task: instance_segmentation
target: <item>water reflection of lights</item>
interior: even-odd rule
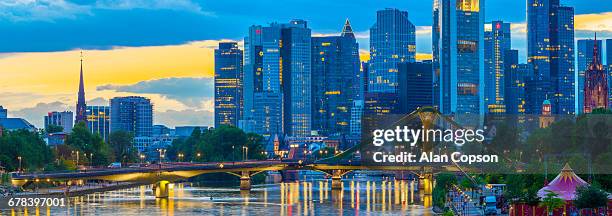
[[[10,214],[21,215],[53,215],[64,214],[73,215],[104,214],[108,213],[114,214],[146,212],[151,215],[181,215],[191,211],[213,214],[248,214],[254,210],[261,211],[262,207],[268,214],[292,215],[341,214],[355,215],[367,213],[404,214],[415,212],[419,215],[429,212],[424,206],[431,206],[431,196],[427,196],[417,190],[417,182],[400,180],[389,180],[367,181],[345,180],[342,185],[342,190],[332,190],[330,180],[323,179],[312,181],[299,181],[259,186],[255,186],[252,191],[241,191],[236,188],[221,188],[194,187],[190,184],[175,183],[169,192],[170,197],[166,199],[156,199],[150,186],[141,186],[133,188],[94,194],[70,198],[70,207],[61,210],[45,208],[41,209],[14,209],[10,211],[1,211],[0,215]]]

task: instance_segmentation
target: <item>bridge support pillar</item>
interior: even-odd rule
[[[433,174],[431,174],[427,173],[429,174],[424,174],[419,177],[419,181],[418,186],[419,190],[423,191],[423,194],[427,195],[431,195],[432,194],[433,186]]]
[[[334,170],[332,171],[331,182],[331,186],[332,190],[342,190],[342,171],[340,170]]]
[[[250,173],[247,171],[242,171],[242,174],[240,178],[240,190],[251,190],[252,186],[251,185],[251,180]]]
[[[156,198],[168,198],[169,196],[169,190],[170,190],[169,186],[170,182],[168,181],[161,181],[156,183],[153,189],[155,194]]]

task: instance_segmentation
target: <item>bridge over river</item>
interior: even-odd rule
[[[332,189],[337,189],[341,187],[341,180],[344,175],[353,171],[358,170],[401,171],[413,172],[422,179],[418,183],[427,192],[431,192],[433,186],[431,179],[421,175],[424,171],[431,172],[447,171],[452,172],[461,172],[458,166],[450,163],[446,164],[442,163],[435,167],[425,163],[412,163],[394,166],[379,166],[363,165],[359,162],[311,163],[299,161],[266,160],[261,161],[222,162],[216,163],[172,163],[154,164],[148,167],[128,168],[117,168],[95,169],[65,172],[18,173],[12,173],[12,184],[16,186],[26,186],[33,183],[42,182],[78,182],[82,180],[101,180],[119,182],[126,182],[156,184],[156,197],[168,197],[168,191],[167,184],[208,173],[228,173],[240,178],[240,189],[245,190],[251,190],[251,176],[267,171],[300,170],[309,170],[322,172],[332,178]]]

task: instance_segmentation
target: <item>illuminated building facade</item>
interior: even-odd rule
[[[353,105],[353,100],[358,97],[361,86],[360,74],[359,47],[347,18],[341,36],[316,37],[312,37],[312,126],[312,130],[323,136],[342,135],[348,135],[350,131],[351,109]]]
[[[585,73],[584,96],[584,113],[591,113],[594,109],[601,108],[608,109],[608,84],[607,75],[605,70],[601,62],[601,59],[599,53],[599,48],[597,43],[594,43],[593,46],[592,56],[592,60],[587,69]]]
[[[574,46],[574,11],[572,7],[561,6],[558,0],[527,0],[527,48],[528,53],[527,57],[528,63],[533,65],[534,73],[533,84],[537,84],[542,86],[535,86],[532,88],[543,90],[538,92],[529,92],[529,94],[535,94],[532,100],[528,101],[529,111],[535,114],[541,111],[541,102],[548,97],[552,105],[552,114],[575,114],[575,89]]]
[[[255,25],[250,27],[248,36],[244,38],[244,59],[243,82],[243,114],[239,121],[239,127],[247,132],[256,132],[255,128],[254,111],[254,98],[256,93],[261,93],[263,90],[263,46],[262,35],[263,27],[261,26]]]
[[[506,114],[524,114],[525,112],[526,97],[525,92],[526,85],[525,84],[526,80],[533,75],[532,66],[529,64],[518,64],[518,50],[507,50],[504,55],[504,68],[505,90],[504,99],[506,111]]]
[[[395,9],[388,8],[383,10],[377,11],[377,18],[376,22],[370,29],[370,50],[371,56],[368,76],[369,80],[368,92],[377,92],[396,93],[397,89],[397,64],[403,62],[415,62],[416,48],[415,27],[408,18],[408,12]]]
[[[374,116],[380,116],[390,114],[398,114],[400,110],[399,99],[397,93],[385,93],[373,92],[369,92],[365,94],[364,109],[364,116],[372,117],[377,118]]]
[[[137,96],[128,96],[126,97],[115,97],[110,100],[110,111],[111,115],[110,119],[111,125],[111,132],[118,131],[124,131],[132,133],[134,136],[134,147],[143,152],[152,142],[153,126],[153,106],[149,98]]]
[[[303,20],[292,20],[282,28],[280,54],[282,65],[282,69],[279,75],[282,81],[283,101],[283,119],[285,134],[295,137],[309,136],[311,133],[312,115],[311,80],[312,75],[311,60],[311,29],[307,27],[307,22]]]
[[[215,76],[214,80],[215,98],[215,127],[219,127],[221,125],[237,126],[242,112],[242,106],[243,102],[242,97],[242,64],[243,52],[238,48],[238,44],[235,42],[220,42],[218,49],[215,49]]]
[[[304,20],[293,20],[288,23],[281,24],[273,23],[266,27],[258,26],[250,26],[249,34],[245,39],[244,107],[244,116],[241,121],[241,128],[254,129],[256,133],[268,136],[275,134],[287,134],[293,136],[303,136],[310,135],[311,128],[311,31]]]
[[[361,138],[362,129],[361,131],[362,118],[364,110],[364,101],[362,100],[353,100],[353,105],[351,109],[350,133],[350,137],[357,139]]]
[[[484,102],[487,107],[486,111],[489,113],[506,113],[505,92],[505,77],[506,73],[505,68],[504,55],[506,51],[510,50],[511,46],[511,34],[510,23],[505,23],[502,21],[493,21],[485,26],[484,47],[484,65],[485,69],[484,80]]]
[[[73,112],[69,111],[64,111],[60,112],[54,111],[55,112],[50,112],[45,116],[44,117],[44,125],[46,130],[51,125],[60,126],[63,128],[63,132],[65,133],[69,133],[72,131],[73,125]]]
[[[474,0],[434,0],[433,13],[432,39],[434,84],[434,102],[442,113],[447,114],[453,113],[458,114],[471,114],[483,116],[484,112],[484,38],[484,15],[480,9],[484,7],[484,1]],[[458,117],[457,121],[464,124],[473,125],[482,124],[482,119],[463,120]]]
[[[609,78],[612,77],[612,39],[606,39],[606,61],[604,64],[605,66],[603,67],[607,68],[608,73],[608,85],[609,87],[612,86],[612,79]],[[609,88],[609,103],[612,103],[612,88]],[[608,107],[612,107],[612,104],[609,104]]]
[[[6,109],[2,106],[0,106],[0,118],[8,118],[8,113],[7,109]]]
[[[400,113],[405,114],[411,113],[420,107],[428,106],[432,106],[433,101],[432,74],[432,61],[425,61],[423,62],[406,62],[398,64],[399,71],[398,80],[398,86],[399,108]]]
[[[577,45],[576,68],[578,72],[577,105],[578,109],[577,110],[578,113],[583,113],[584,109],[585,91],[584,93],[585,79],[585,73],[589,66],[593,60],[593,54],[595,43],[597,43],[597,46],[601,48],[602,47],[602,41],[597,39],[597,41],[590,39],[582,39],[577,41]],[[602,57],[602,52],[598,52],[598,57],[601,61]]]
[[[87,106],[86,113],[87,119],[87,123],[88,127],[92,134],[98,134],[102,137],[105,142],[109,142],[110,128],[110,106]]]

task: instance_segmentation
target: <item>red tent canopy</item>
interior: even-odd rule
[[[582,186],[588,185],[588,183],[579,177],[575,174],[570,166],[566,163],[561,172],[557,177],[546,186],[538,191],[538,196],[542,198],[545,197],[549,190],[558,194],[560,199],[561,198],[567,201],[570,200],[574,200],[576,197],[576,188]]]

